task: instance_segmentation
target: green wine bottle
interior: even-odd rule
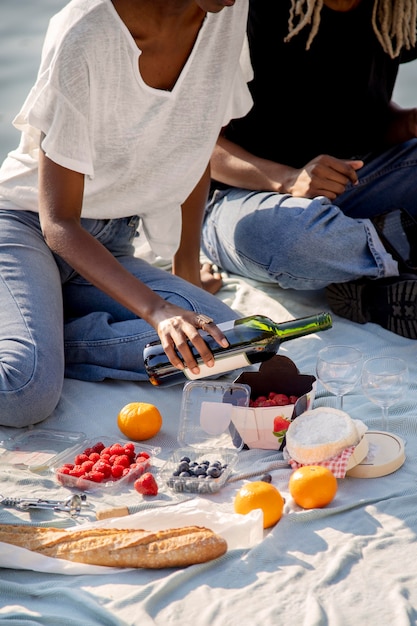
[[[190,347],[201,371],[197,376],[187,368],[180,370],[172,365],[168,359],[159,341],[153,342],[147,345],[144,350],[144,364],[151,383],[156,386],[167,386],[186,382],[185,378],[192,380],[208,377],[217,376],[222,373],[265,361],[272,357],[278,352],[280,344],[285,341],[331,328],[332,324],[331,316],[327,311],[318,314],[281,323],[276,323],[267,317],[260,315],[255,315],[223,323],[218,325],[228,340],[229,346],[225,348],[219,346],[213,338],[206,333],[202,334],[215,359],[215,365],[210,368],[205,365],[195,348],[190,343]]]

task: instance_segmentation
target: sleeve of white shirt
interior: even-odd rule
[[[246,115],[252,107],[253,101],[247,84],[253,79],[253,71],[250,59],[249,47],[247,37],[245,37],[241,53],[239,66],[235,76],[234,83],[225,116],[223,126],[225,126],[233,119],[242,117]]]

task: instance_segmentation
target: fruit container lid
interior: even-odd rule
[[[250,386],[242,384],[213,381],[193,381],[185,384],[183,390],[179,428],[177,437],[180,447],[168,459],[160,471],[162,479],[171,490],[179,493],[183,492],[199,494],[206,493],[215,493],[223,487],[237,462],[237,452],[242,448],[243,443],[234,426],[232,419],[234,407],[248,407],[250,398]],[[220,471],[219,475],[212,476],[208,473],[195,474],[193,470],[189,476],[180,475],[179,466],[185,456],[191,464],[211,466],[217,465]]]
[[[236,383],[201,381],[185,383],[183,390],[179,428],[177,439],[180,445],[197,449],[204,448],[236,450],[236,440],[238,444],[238,449],[242,449],[243,443],[237,434],[232,419],[234,407],[249,407],[251,388],[245,384]]]
[[[359,478],[373,478],[385,476],[398,470],[403,464],[405,460],[405,450],[404,441],[398,436],[391,433],[379,431],[367,431],[364,436],[368,443],[369,450],[365,458],[359,463],[347,471],[347,476]]]
[[[34,428],[15,436],[1,442],[3,450],[0,454],[0,462],[18,469],[26,469],[35,472],[41,472],[49,469],[54,463],[58,455],[64,452],[70,452],[74,451],[86,441],[86,435],[81,432],[72,432]]]

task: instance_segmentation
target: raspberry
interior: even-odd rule
[[[121,455],[124,453],[124,449],[122,445],[120,443],[116,443],[111,446],[109,451],[111,455]]]
[[[80,477],[84,475],[84,470],[81,466],[75,465],[73,469],[69,471],[69,475],[71,476]]]
[[[111,466],[111,473],[112,477],[116,479],[121,477],[125,468],[121,465],[115,465]]]
[[[131,462],[128,456],[124,454],[116,457],[113,464],[117,465],[121,465],[125,467],[126,468],[130,467]]]
[[[90,472],[94,465],[94,462],[90,460],[86,460],[88,461],[84,461],[81,465],[85,473]]]
[[[103,481],[105,477],[103,473],[95,470],[94,469],[91,472],[87,473],[84,477],[85,479],[98,483],[104,482]]]
[[[146,459],[149,459],[151,455],[144,451],[140,451],[137,455],[136,461],[137,459],[137,462],[139,458],[142,457]]]
[[[111,465],[101,460],[98,460],[94,465],[92,471],[96,471],[102,473],[105,478],[108,478],[111,474]]]
[[[134,487],[137,492],[142,495],[157,495],[158,491],[158,486],[156,481],[153,475],[149,472],[145,473],[134,482]]]
[[[82,463],[89,460],[89,458],[86,454],[82,453],[80,454],[79,454],[75,457],[74,462],[75,465],[82,465]]]
[[[96,452],[92,452],[89,456],[88,458],[95,463],[96,462],[100,459],[100,455]]]
[[[67,466],[62,466],[62,467],[58,469],[58,472],[62,474],[69,474],[72,468],[66,467]]]
[[[101,442],[97,442],[97,443],[93,445],[92,450],[100,454],[103,450],[105,447],[103,443]]]

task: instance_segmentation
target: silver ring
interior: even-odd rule
[[[211,318],[203,314],[198,314],[196,318],[196,325],[203,330],[205,330],[205,326],[214,322],[215,321]]]

